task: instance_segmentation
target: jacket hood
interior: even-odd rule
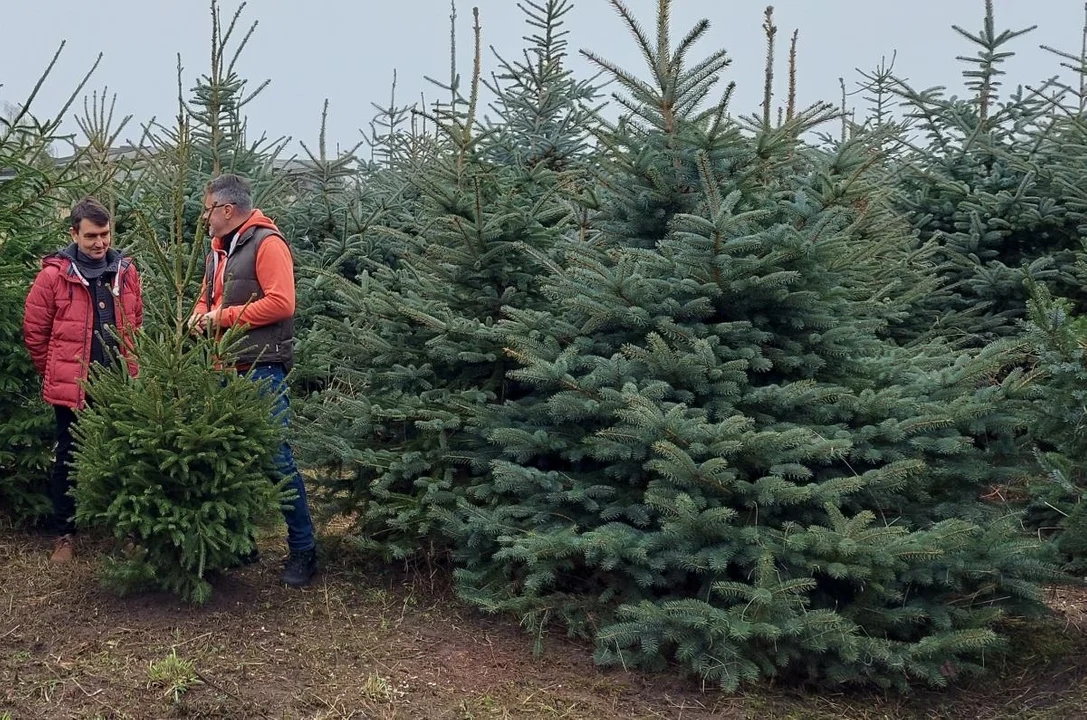
[[[254,209],[248,219],[237,229],[236,234],[239,237],[251,228],[258,227],[265,227],[273,230],[278,234],[282,235],[279,229],[272,219],[264,215],[262,211],[258,209]],[[225,250],[221,237],[216,237],[212,239],[212,249],[220,251]]]

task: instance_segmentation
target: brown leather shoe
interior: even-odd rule
[[[74,556],[74,538],[70,535],[66,534],[56,539],[54,543],[54,549],[50,559],[52,563],[61,564],[65,564],[71,561]]]

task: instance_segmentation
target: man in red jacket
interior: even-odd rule
[[[288,426],[289,397],[286,375],[293,363],[293,318],[295,307],[295,292],[293,259],[286,240],[275,224],[258,209],[253,208],[249,183],[240,176],[228,174],[213,179],[205,189],[203,220],[212,239],[211,250],[206,259],[204,282],[191,322],[195,331],[215,331],[236,326],[244,328],[235,367],[276,395],[274,417]],[[303,480],[297,468],[290,445],[284,440],[275,459],[278,468],[297,495],[292,505],[284,511],[289,552],[282,580],[292,587],[309,584],[317,568],[315,538]]]
[[[57,426],[57,444],[54,465],[50,476],[49,491],[53,506],[52,528],[59,534],[52,556],[54,562],[67,563],[73,557],[74,503],[67,493],[70,487],[69,468],[74,447],[71,429],[78,411],[88,403],[83,383],[91,363],[105,364],[119,359],[133,334],[142,324],[142,295],[139,275],[133,262],[111,246],[111,219],[108,210],[93,198],[87,198],[75,205],[71,211],[70,246],[45,258],[26,299],[23,328],[24,342],[38,371],[43,377],[43,399],[54,407]]]

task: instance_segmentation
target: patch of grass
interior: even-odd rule
[[[361,687],[361,691],[365,697],[377,701],[388,701],[393,699],[394,691],[388,679],[374,673],[370,673]]]
[[[484,718],[491,720],[505,720],[512,717],[507,709],[500,704],[491,694],[485,694],[470,700],[466,700],[461,703],[461,720],[480,720]]]
[[[179,657],[174,647],[163,660],[153,661],[149,664],[149,681],[151,686],[165,688],[164,697],[168,697],[172,695],[174,704],[179,704],[182,696],[194,685],[200,682],[193,662]]]

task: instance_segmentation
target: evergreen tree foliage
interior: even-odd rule
[[[542,164],[553,170],[561,170],[584,162],[596,116],[601,107],[596,103],[600,92],[595,78],[578,79],[567,64],[569,30],[564,27],[564,18],[574,7],[569,0],[526,1],[520,5],[532,34],[523,38],[529,43],[520,60],[508,60],[496,54],[500,69],[485,86],[497,99],[490,105],[496,116],[489,124],[491,131],[501,137],[490,146],[490,156],[497,164],[531,168]]]
[[[1017,520],[978,498],[990,473],[971,436],[1016,424],[1002,402],[1022,385],[1015,355],[1001,345],[973,355],[911,355],[880,337],[890,315],[868,272],[888,245],[912,240],[870,207],[888,200],[868,183],[869,144],[845,143],[832,152],[812,151],[796,139],[828,116],[822,106],[795,113],[777,126],[755,117],[747,132],[724,116],[729,93],[703,107],[728,60],[720,51],[698,62],[688,56],[708,25],[700,22],[673,48],[670,38],[670,2],[659,1],[655,43],[621,2],[613,0],[651,68],[648,81],[599,59],[626,91],[627,117],[603,137],[599,233],[534,255],[551,272],[541,291],[551,302],[533,307],[505,306],[498,330],[508,335],[507,354],[521,365],[506,377],[532,391],[493,407],[479,425],[500,455],[463,497],[458,514],[443,516],[457,535],[458,586],[463,597],[489,611],[514,611],[541,637],[552,620],[595,637],[600,664],[661,668],[671,662],[725,688],[776,675],[836,683],[947,684],[949,676],[978,671],[999,641],[995,624],[1005,612],[1038,612],[1044,607],[1038,582],[1054,576],[1036,544],[1021,538]]]
[[[63,141],[59,125],[94,68],[79,83],[68,102],[51,118],[39,119],[31,112],[37,93],[48,77],[64,46],[60,48],[28,98],[10,117],[0,118],[0,303],[6,309],[0,317],[0,509],[14,519],[32,521],[52,511],[43,485],[51,462],[55,432],[51,410],[40,400],[41,381],[22,342],[23,304],[42,257],[59,249],[67,235],[64,198],[78,184],[77,161],[58,168],[52,153],[55,146]]]
[[[789,95],[774,119],[777,27],[768,7],[763,102],[754,114],[732,117],[725,50],[695,57],[709,22],[673,38],[670,1],[660,0],[651,34],[621,0],[610,0],[649,68],[643,78],[590,51],[585,56],[616,85],[617,121],[602,118],[598,78],[571,73],[565,27],[571,0],[523,0],[526,47],[485,75],[478,13],[470,82],[458,73],[454,5],[450,73],[433,105],[403,106],[393,94],[371,124],[370,155],[328,147],[326,102],[316,147],[284,161],[285,139],[248,138],[245,109],[256,93],[236,69],[256,23],[243,32],[241,5],[227,23],[212,0],[211,65],[180,103],[177,125],[147,124],[135,152],[119,159],[112,106],[95,93],[78,122],[89,142],[62,168],[48,156],[60,124],[22,113],[0,126],[0,301],[20,308],[39,257],[57,246],[70,200],[96,192],[115,210],[118,244],[137,258],[146,296],[145,329],[134,342],[135,379],[119,364],[92,372],[89,406],[75,427],[77,524],[104,529],[127,548],[107,559],[102,580],[114,590],[164,589],[199,605],[210,598],[212,577],[253,550],[255,529],[278,518],[284,494],[272,462],[283,431],[269,420],[271,398],[227,368],[234,338],[193,337],[186,327],[207,241],[198,221],[204,184],[223,171],[250,177],[257,201],[288,235],[298,267],[297,368],[299,459],[316,471],[325,508],[349,517],[359,546],[388,560],[438,553],[453,558],[460,597],[489,612],[514,613],[542,644],[554,626],[594,640],[598,664],[656,669],[675,666],[728,690],[767,678],[902,688],[981,672],[1002,645],[1002,619],[1042,612],[1041,583],[1061,578],[1050,561],[1056,548],[1071,573],[1087,568],[1082,436],[1084,408],[1083,229],[1087,227],[1087,55],[1054,51],[1077,79],[999,94],[1008,49],[1028,31],[998,31],[989,0],[980,32],[955,28],[978,52],[966,60],[967,97],[911,88],[885,62],[863,78],[871,115],[857,123],[827,102],[796,108],[797,34],[789,56]],[[13,315],[0,322],[0,504],[20,518],[48,510],[36,486],[49,462],[52,428]],[[1026,516],[996,498],[1030,476]],[[842,133],[811,142],[836,119]]]
[[[328,105],[325,101],[316,151],[301,143],[305,156],[285,179],[285,196],[294,198],[277,218],[277,226],[292,239],[292,252],[296,261],[295,367],[291,381],[302,390],[301,395],[326,387],[334,369],[319,344],[310,341],[317,317],[339,317],[329,276],[355,278],[359,264],[355,256],[372,257],[361,237],[385,204],[375,172],[363,166],[356,154],[360,146],[330,154],[326,140]],[[304,415],[304,407],[295,407],[298,415]]]
[[[881,86],[901,99],[908,123],[898,139],[908,147],[892,181],[899,190],[900,204],[923,241],[933,240],[939,248],[934,260],[944,288],[918,307],[912,330],[913,337],[942,336],[962,345],[979,346],[992,339],[1016,333],[1016,320],[1025,317],[1028,295],[1024,282],[1046,282],[1060,296],[1074,296],[1079,280],[1069,272],[1079,245],[1081,216],[1073,208],[1068,187],[1057,178],[1058,169],[1084,164],[1083,145],[1067,145],[1069,88],[1052,79],[1035,88],[1018,88],[1003,98],[1000,93],[1004,64],[1014,55],[1013,44],[1032,29],[997,30],[992,0],[986,0],[982,28],[974,32],[955,26],[956,32],[976,49],[976,56],[963,58],[967,97],[946,96],[942,88],[918,90],[892,75]]]
[[[476,120],[480,81],[480,30],[477,17],[474,69],[467,97],[461,94],[456,71],[446,86],[452,99],[424,113],[435,137],[417,142],[411,135],[391,138],[383,196],[389,200],[369,216],[377,220],[362,235],[370,239],[369,250],[351,255],[360,271],[333,284],[338,298],[331,318],[320,318],[310,342],[335,370],[330,387],[308,403],[314,434],[301,446],[311,464],[329,469],[321,481],[340,510],[357,515],[356,531],[362,545],[389,558],[404,558],[433,543],[445,544],[432,510],[454,508],[456,498],[486,470],[492,451],[471,425],[486,405],[516,397],[522,390],[505,376],[512,361],[504,355],[505,333],[497,328],[502,307],[530,308],[546,301],[536,287],[543,268],[532,252],[546,256],[558,236],[568,227],[572,207],[560,188],[575,186],[571,174],[586,146],[579,103],[588,91],[565,70],[561,21],[567,3],[554,1],[524,7],[530,25],[539,29],[526,54],[533,78],[497,79],[502,121],[490,127]]]
[[[103,584],[121,594],[153,588],[172,592],[197,605],[211,598],[210,574],[238,565],[239,559],[255,550],[255,528],[276,521],[283,494],[272,458],[282,439],[278,429],[269,423],[271,396],[262,396],[258,385],[238,375],[213,370],[214,363],[228,351],[207,341],[192,343],[182,335],[150,332],[139,337],[133,351],[141,366],[138,378],[130,379],[125,368],[93,369],[89,387],[97,401],[81,413],[74,432],[79,444],[75,459],[76,524],[107,529],[118,541],[136,544],[120,558],[108,559],[102,575]]]
[[[344,240],[343,235],[349,225],[350,214],[359,192],[359,161],[356,153],[361,144],[344,151],[337,151],[335,156],[330,155],[326,139],[328,104],[326,99],[322,113],[317,149],[312,151],[306,143],[300,143],[306,157],[297,163],[297,167],[284,180],[290,185],[289,193],[297,198],[306,198],[306,202],[294,204],[283,218],[280,228],[294,239],[293,247],[296,252],[302,250],[310,251]]]
[[[1037,459],[1043,471],[1029,486],[1030,496],[1029,522],[1043,535],[1056,537],[1056,542],[1068,570],[1081,575],[1087,568],[1087,480],[1083,460],[1087,442],[1087,318],[1076,313],[1070,301],[1053,297],[1043,285],[1035,285],[1030,303],[1025,339],[1033,357],[1034,395],[1030,410],[1032,436],[1037,444]]]
[[[190,236],[188,206],[192,201],[193,176],[201,171],[191,155],[207,138],[191,141],[189,115],[179,97],[178,123],[172,130],[146,131],[138,165],[139,188],[127,196],[139,269],[157,285],[145,298],[144,329],[134,340],[130,358],[138,367],[137,377],[131,377],[124,361],[92,370],[87,393],[95,400],[81,413],[73,431],[78,442],[73,471],[77,526],[104,528],[129,549],[104,564],[102,583],[121,593],[154,588],[172,592],[197,605],[206,602],[211,594],[210,575],[233,566],[255,549],[256,527],[279,519],[279,506],[287,498],[273,460],[282,440],[282,427],[270,421],[275,396],[259,385],[229,369],[238,336],[233,328],[221,339],[191,336],[187,325],[204,265],[203,228]]]
[[[1087,275],[1082,246],[1074,264],[1066,264],[1060,269],[1077,280],[1068,298],[1055,297],[1061,286],[1054,290],[1041,283],[1032,283],[1025,341],[1033,356],[1033,375],[1036,394],[1030,413],[1032,435],[1042,472],[1031,485],[1031,523],[1045,534],[1056,533],[1057,542],[1069,570],[1081,574],[1087,566],[1087,513],[1084,508],[1084,491],[1087,486],[1082,466],[1084,422],[1084,349],[1087,345],[1087,334],[1081,290]],[[1080,232],[1087,226],[1087,157],[1087,45],[1076,54],[1049,49],[1062,59],[1062,65],[1075,73],[1077,84],[1061,84],[1062,93],[1053,99],[1054,126],[1046,144],[1045,171],[1053,183],[1047,202],[1060,204]]]
[[[199,78],[185,107],[192,120],[192,161],[210,177],[230,172],[249,176],[258,174],[255,170],[263,166],[266,171],[263,175],[270,175],[271,164],[277,158],[285,143],[284,139],[271,141],[263,135],[253,142],[247,135],[244,108],[271,83],[267,79],[251,91],[247,89],[248,81],[239,75],[236,64],[255,31],[257,23],[252,23],[238,41],[233,51],[229,47],[247,3],[240,3],[225,28],[217,0],[212,0],[211,11],[210,65],[207,73]],[[260,198],[263,188],[258,185],[254,190],[255,196]]]
[[[1046,535],[1067,528],[1056,535],[1070,570],[1082,570],[1080,540],[1078,459],[1078,316],[1083,313],[1080,289],[1085,279],[1081,235],[1087,221],[1084,185],[1087,180],[1087,125],[1083,124],[1086,105],[1087,46],[1074,53],[1045,48],[1059,57],[1063,68],[1072,72],[1073,82],[1063,82],[1058,75],[1034,87],[1020,88],[1005,100],[998,97],[1002,64],[1012,56],[1011,43],[1030,30],[996,32],[992,2],[986,2],[983,28],[975,34],[956,27],[956,31],[979,49],[964,74],[971,97],[944,99],[938,89],[918,92],[888,74],[870,77],[872,88],[889,89],[904,100],[913,123],[904,130],[921,130],[927,142],[898,156],[899,166],[887,179],[924,239],[938,247],[933,259],[944,286],[919,303],[903,338],[941,337],[956,344],[979,345],[997,336],[1016,337],[1025,329],[1023,363],[1032,369],[1028,380],[1035,399],[1021,411],[1019,447],[1035,446],[1037,464],[1026,464],[1009,451],[988,462],[1007,469],[1008,483],[1000,485],[1015,496],[1026,482],[1030,497],[1029,524]]]
[[[177,124],[152,121],[144,126],[138,149],[140,170],[117,187],[120,232],[127,245],[138,242],[124,237],[129,230],[144,238],[154,233],[165,246],[175,233],[174,185],[179,178],[185,179],[182,231],[187,238],[203,238],[207,252],[210,240],[200,231],[199,221],[203,206],[203,190],[209,179],[224,173],[237,173],[250,180],[255,205],[274,218],[288,204],[291,190],[281,156],[288,139],[261,136],[254,140],[248,136],[245,108],[271,81],[264,81],[251,91],[237,70],[237,63],[256,29],[255,21],[241,34],[240,22],[247,3],[240,3],[228,22],[224,22],[218,0],[210,1],[210,57],[207,71],[199,75],[187,94],[182,92],[183,67],[179,56],[177,83],[189,134],[183,141],[188,150],[184,158],[188,165],[183,172],[160,161],[164,158],[177,158],[175,149],[182,144]],[[156,278],[157,267],[149,267],[145,285],[150,294],[148,304],[174,308],[173,285],[174,267],[166,277]],[[199,273],[190,278],[195,286],[186,291],[193,292],[201,277]],[[156,294],[161,287],[167,294],[160,299]],[[140,220],[130,217],[139,209]]]

